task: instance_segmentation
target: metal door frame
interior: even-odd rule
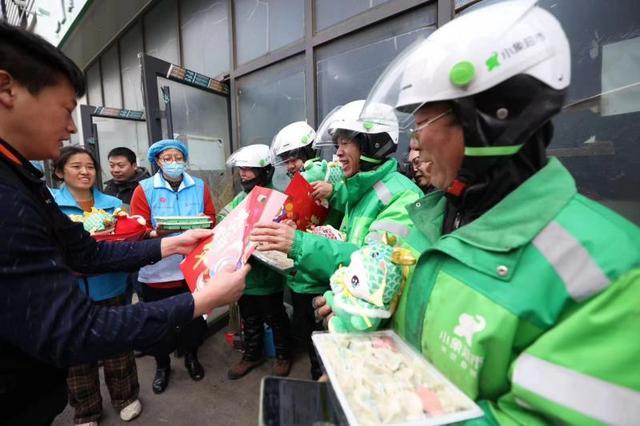
[[[100,162],[100,158],[99,137],[97,129],[97,125],[93,122],[93,117],[101,117],[119,120],[143,122],[147,121],[145,117],[144,111],[139,111],[124,109],[105,107],[98,107],[90,105],[80,105],[80,114],[81,118],[83,139],[85,143],[85,148],[92,152],[101,168],[104,167]],[[102,180],[101,173],[96,173],[96,185],[101,189],[103,184]]]
[[[157,78],[162,77],[201,90],[224,97],[227,105],[227,120],[229,128],[229,139],[228,144],[229,152],[233,151],[231,124],[230,90],[227,82],[223,82],[146,54],[141,53],[138,55],[142,68],[142,80],[145,106],[147,115],[147,126],[150,145],[163,138],[161,123],[161,119],[166,117],[160,108]],[[169,125],[172,121],[170,114],[167,118]]]

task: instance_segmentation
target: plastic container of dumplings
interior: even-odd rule
[[[312,335],[312,339],[328,376],[350,425],[390,424],[397,425],[440,425],[458,422],[484,416],[482,409],[453,384],[420,354],[413,349],[390,329],[367,333],[339,333],[317,332]]]
[[[161,230],[174,230],[203,229],[207,229],[211,228],[212,222],[209,216],[159,216],[155,218],[157,228]]]

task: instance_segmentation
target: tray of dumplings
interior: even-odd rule
[[[155,219],[157,228],[161,230],[174,230],[203,229],[207,229],[211,228],[212,222],[210,216],[157,216]]]
[[[337,333],[317,332],[313,334],[312,339],[321,359],[322,363],[350,425],[392,424],[397,425],[440,425],[458,422],[483,416],[483,411],[474,402],[455,386],[421,355],[413,349],[390,329],[367,333]]]
[[[252,252],[252,256],[262,263],[271,268],[277,272],[283,274],[287,274],[293,272],[294,268],[294,263],[292,259],[288,258],[286,254],[278,251],[262,251],[256,250]]]

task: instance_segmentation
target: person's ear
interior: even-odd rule
[[[56,170],[55,169],[54,174],[60,181],[64,181],[64,177],[63,173],[58,170]]]
[[[16,86],[17,83],[10,73],[5,70],[0,69],[0,105],[6,108],[12,108],[15,102],[15,98]]]

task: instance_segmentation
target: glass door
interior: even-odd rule
[[[189,152],[188,172],[204,180],[208,185],[216,210],[221,209],[235,196],[231,171],[226,168],[225,162],[231,151],[229,103],[229,89],[227,84],[148,55],[141,55],[143,83],[149,143],[168,138],[178,139],[187,144]],[[208,317],[209,329],[218,329],[225,325],[228,317],[226,306],[214,310]]]
[[[147,158],[149,142],[145,117],[143,111],[137,111],[104,107],[98,107],[87,105],[81,105],[81,115],[83,135],[87,148],[93,152],[99,164],[101,172],[97,177],[98,186],[102,188],[103,183],[112,178],[109,171],[108,153],[115,147],[126,147],[132,150],[137,156],[138,166],[151,170]]]
[[[229,107],[229,90],[227,84],[147,55],[142,56],[145,102],[148,116],[147,125],[150,143],[167,138],[178,139],[186,143],[189,149],[189,160],[188,169],[190,173],[203,179],[209,187],[216,209],[220,209],[233,198],[234,192],[231,172],[226,169],[225,162],[231,151]]]

